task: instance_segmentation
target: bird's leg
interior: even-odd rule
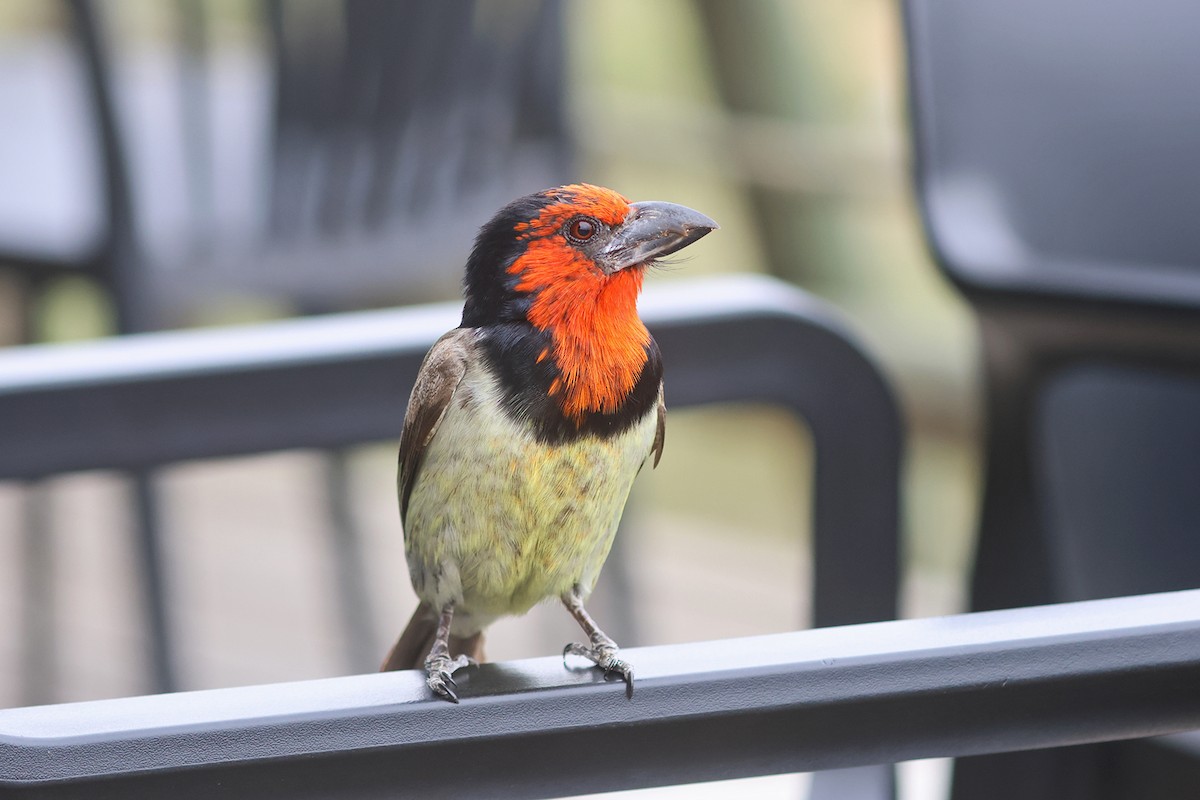
[[[611,673],[620,673],[627,685],[626,696],[632,698],[634,677],[633,668],[629,663],[618,658],[619,649],[614,641],[601,630],[585,609],[579,587],[575,586],[571,592],[563,595],[561,599],[564,605],[589,637],[590,645],[575,642],[567,645],[563,652],[564,661],[568,653],[589,659],[607,675]]]
[[[452,677],[453,672],[474,662],[467,655],[459,655],[456,659],[450,656],[449,643],[450,631],[454,610],[453,604],[447,604],[441,611],[432,648],[424,663],[427,674],[427,685],[438,696],[455,703],[459,702],[454,690],[457,685]]]

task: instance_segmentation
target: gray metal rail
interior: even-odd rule
[[[482,665],[461,681],[461,706],[431,700],[418,672],[406,672],[0,711],[0,796],[17,798],[240,797],[263,798],[536,797],[1082,743],[1181,732],[1200,725],[1200,590],[930,619],[889,622],[698,644],[630,649],[640,679],[633,699],[592,670],[567,671],[557,657]]]

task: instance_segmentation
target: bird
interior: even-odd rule
[[[712,219],[686,206],[660,201],[632,202],[614,190],[582,183],[548,189],[513,200],[481,227],[465,265],[462,323],[438,339],[422,362],[409,399],[400,437],[397,486],[407,565],[419,606],[382,665],[382,670],[425,669],[427,686],[436,697],[457,703],[455,671],[483,660],[482,631],[499,617],[524,614],[537,603],[557,597],[581,627],[588,641],[569,643],[562,652],[586,658],[607,675],[620,675],[631,698],[635,673],[584,606],[609,551],[634,479],[648,460],[657,466],[664,445],[665,417],[662,358],[658,346],[637,314],[637,302],[647,268],[719,228]]]

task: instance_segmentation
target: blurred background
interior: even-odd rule
[[[91,4],[5,0],[0,18],[0,343],[58,342],[153,329],[245,323],[296,315],[457,298],[461,267],[476,228],[512,196],[576,179],[610,186],[633,199],[667,199],[701,209],[723,225],[683,262],[650,275],[657,284],[713,273],[754,272],[773,274],[831,301],[845,313],[892,381],[903,407],[909,436],[904,478],[903,613],[920,616],[961,611],[977,501],[977,336],[967,308],[928,261],[909,184],[900,13],[891,0],[708,0],[422,3],[296,0],[105,0]],[[174,466],[141,476],[106,473],[66,475],[32,484],[0,483],[0,707],[130,695],[154,690],[130,528],[140,491],[157,497],[168,616],[177,644],[177,688],[196,689],[339,675],[372,670],[415,606],[404,562],[394,491],[395,441],[335,453],[295,452]],[[625,645],[705,640],[797,629],[807,623],[811,453],[805,430],[778,409],[738,406],[673,412],[663,464],[636,485],[616,568],[602,576],[593,613]],[[554,654],[575,634],[560,608],[546,607],[491,629],[489,657],[503,659]],[[352,528],[362,569],[355,631],[338,608],[338,524]],[[396,397],[398,433],[406,398]]]

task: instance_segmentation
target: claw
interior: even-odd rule
[[[452,659],[445,654],[431,655],[426,659],[425,666],[427,674],[427,685],[435,695],[454,703],[460,703],[455,690],[458,686],[451,673],[473,663],[471,659],[461,656]]]
[[[613,673],[619,673],[626,684],[626,697],[632,699],[634,684],[634,672],[632,666],[628,662],[617,658],[618,649],[612,641],[606,638],[594,640],[593,646],[589,646],[576,642],[570,643],[563,648],[563,660],[566,668],[566,655],[576,655],[592,661],[594,665],[602,670],[606,678]]]
[[[611,663],[607,665],[599,665],[603,668],[606,677],[613,672],[620,673],[626,684],[626,695],[628,699],[632,699],[634,688],[634,672],[632,666],[627,662],[617,659],[613,659]]]
[[[427,677],[427,684],[434,694],[457,705],[459,700],[455,692],[447,684],[448,676],[444,676],[440,674],[434,674]]]

